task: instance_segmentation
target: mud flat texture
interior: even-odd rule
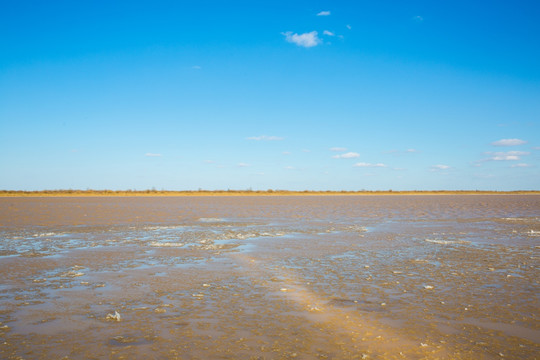
[[[540,271],[540,195],[414,196],[398,195],[394,196],[166,197],[128,197],[0,198],[0,358],[5,359],[540,359]]]

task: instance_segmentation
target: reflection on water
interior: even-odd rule
[[[368,196],[137,198],[0,198],[0,325],[0,358],[98,358],[259,359],[290,358],[304,359],[405,358],[409,359],[536,358],[540,352],[539,298],[540,196]]]

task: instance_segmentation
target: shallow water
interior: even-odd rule
[[[162,197],[0,198],[0,358],[15,359],[85,358],[227,359],[536,359],[540,353],[539,292],[540,226],[540,195],[408,196],[390,196]]]

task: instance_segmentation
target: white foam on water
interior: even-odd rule
[[[460,244],[467,244],[471,242],[460,240],[448,240],[430,239],[425,239],[426,242],[434,243],[443,245]]]
[[[352,226],[348,226],[346,229],[350,231],[365,232],[369,231],[368,230],[365,226],[357,225],[350,225]]]
[[[57,235],[57,233],[52,232],[49,232],[45,233],[38,233],[31,235],[34,237],[49,237]]]
[[[280,232],[272,233],[264,232],[259,235],[262,237],[278,237],[285,236],[285,234],[284,232]]]
[[[168,230],[181,228],[183,226],[146,226],[142,229],[145,230]]]
[[[163,242],[165,243],[155,242],[155,241],[150,243],[150,246],[157,247],[182,247],[186,244],[183,243],[175,242]]]
[[[202,222],[224,222],[225,220],[221,218],[200,218],[199,221]]]
[[[243,233],[239,232],[237,233],[230,233],[225,235],[225,239],[229,240],[230,239],[246,240],[249,239],[261,237],[279,237],[284,236],[287,234],[283,232],[277,232],[273,233],[269,232],[260,232],[262,233],[255,232],[251,232]],[[218,240],[220,239],[215,239]]]

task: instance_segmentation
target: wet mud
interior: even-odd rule
[[[419,196],[391,196],[162,197],[0,198],[0,359],[374,359],[540,359],[539,285],[540,233],[540,195]]]

